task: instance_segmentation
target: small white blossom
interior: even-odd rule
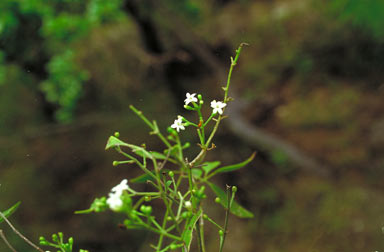
[[[190,94],[191,93],[186,93],[185,105],[187,105],[192,102],[196,102],[199,100],[195,97],[196,95],[196,93]]]
[[[128,181],[129,180],[125,179],[120,182],[120,183],[111,189],[111,193],[109,193],[109,196],[106,202],[109,206],[111,210],[116,211],[120,211],[123,205],[123,200],[122,202],[121,197],[122,195],[124,190],[128,190],[129,186],[128,185]]]
[[[213,113],[219,113],[221,116],[223,113],[223,109],[227,104],[220,101],[213,100],[211,103],[211,107],[213,108]]]
[[[178,120],[177,118],[171,126],[171,128],[177,129],[176,130],[178,133],[181,130],[185,130],[185,128],[182,121],[182,117],[180,116],[178,116]]]
[[[106,201],[109,206],[111,210],[116,211],[120,211],[123,205],[123,201],[121,199],[121,195],[123,194],[114,193],[110,193],[108,198],[107,201]]]
[[[189,201],[187,201],[185,202],[185,206],[187,209],[191,209],[192,205],[193,204]]]
[[[123,179],[120,183],[120,184],[117,185],[111,189],[111,191],[116,193],[121,194],[123,190],[128,190],[129,186],[128,185],[128,181],[127,179]]]

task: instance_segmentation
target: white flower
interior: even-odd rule
[[[123,200],[122,202],[121,197],[122,195],[124,190],[128,190],[129,186],[128,185],[128,181],[129,180],[125,179],[120,182],[120,183],[111,189],[111,193],[109,193],[109,196],[106,202],[109,206],[111,210],[116,211],[120,211],[123,205]]]
[[[123,194],[114,193],[110,193],[108,198],[107,201],[106,201],[109,206],[111,210],[116,211],[120,211],[123,205],[123,201],[121,199],[121,195]]]
[[[196,95],[196,93],[191,94],[187,93],[186,94],[185,105],[187,105],[192,102],[196,102],[199,100],[195,97]]]
[[[187,209],[191,209],[192,207],[192,203],[190,201],[186,201],[185,204],[185,206]]]
[[[185,130],[185,128],[182,121],[182,117],[180,116],[178,116],[178,120],[177,118],[171,126],[171,128],[177,129],[176,130],[178,133],[181,130]]]
[[[120,184],[117,185],[111,189],[111,191],[119,194],[122,194],[122,191],[127,190],[128,190],[129,186],[128,185],[128,181],[127,179],[123,179],[120,183]]]
[[[213,113],[216,114],[214,113],[219,113],[220,115],[223,114],[223,108],[228,104],[219,101],[214,100],[211,102],[211,106],[213,109]]]

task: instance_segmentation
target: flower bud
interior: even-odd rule
[[[149,196],[145,196],[145,198],[144,198],[146,202],[147,202],[151,201],[151,197]]]
[[[173,178],[174,176],[174,172],[173,171],[169,171],[168,174],[169,177]]]
[[[40,245],[47,246],[50,244],[46,241],[40,241],[40,243],[39,241]]]
[[[198,100],[202,101],[202,95],[200,94],[199,93],[197,97],[198,99]]]
[[[216,203],[220,203],[221,201],[219,197],[216,197],[215,200]]]
[[[184,220],[185,219],[188,218],[189,212],[186,211],[182,213],[181,216]]]
[[[68,239],[68,243],[71,245],[73,245],[74,241],[73,237],[71,237]]]
[[[57,234],[53,234],[52,237],[52,241],[57,242],[58,241],[58,237]]]
[[[172,250],[176,250],[178,248],[183,247],[183,244],[177,244],[173,243],[168,247]]]
[[[193,209],[192,208],[192,203],[190,201],[186,201],[185,203],[185,207],[189,210]]]
[[[120,134],[119,132],[115,132],[114,135],[116,138],[119,138]]]
[[[219,230],[219,234],[221,237],[224,236],[224,231],[223,230]]]
[[[236,186],[232,186],[232,193],[236,193],[237,191],[237,187]]]
[[[117,161],[113,161],[112,165],[114,166],[118,166],[119,164],[119,162]]]
[[[146,215],[150,215],[152,212],[152,208],[151,206],[147,206],[143,205],[140,207],[140,211]]]

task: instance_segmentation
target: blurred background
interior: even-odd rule
[[[95,197],[103,196],[122,179],[135,177],[140,171],[132,166],[112,167],[112,161],[122,159],[116,153],[103,151],[108,137],[115,131],[120,131],[122,140],[136,144],[146,143],[151,150],[161,150],[162,144],[154,137],[149,135],[146,127],[127,107],[132,104],[144,111],[148,118],[157,120],[161,129],[166,129],[178,115],[193,116],[182,108],[186,92],[202,94],[207,103],[213,99],[220,100],[230,60],[241,41],[249,43],[243,50],[233,75],[231,96],[235,98],[226,111],[230,118],[225,120],[214,142],[218,147],[207,155],[208,161],[221,160],[224,165],[243,161],[255,150],[258,154],[254,161],[239,171],[216,179],[217,184],[239,186],[238,201],[255,214],[255,218],[246,220],[230,217],[230,231],[225,250],[241,252],[375,251],[384,249],[384,239],[381,228],[384,224],[384,98],[384,24],[382,0],[253,0],[0,0],[0,209],[5,210],[18,201],[23,202],[11,220],[27,237],[37,242],[40,235],[49,236],[57,230],[75,238],[76,250],[83,248],[92,251],[150,251],[151,233],[121,230],[116,227],[123,218],[113,214],[74,215],[74,211],[88,208]],[[33,251],[3,223],[1,228],[18,251]],[[218,241],[216,231],[208,229],[208,251],[217,251]],[[196,138],[184,131],[181,138],[192,143],[190,150],[191,158],[197,151]],[[222,207],[210,203],[209,213],[219,220],[225,216]],[[1,240],[0,251],[9,251]]]

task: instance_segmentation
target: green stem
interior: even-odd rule
[[[156,176],[150,171],[139,161],[134,157],[130,155],[127,153],[126,153],[119,148],[121,147],[117,147],[116,150],[117,152],[134,161],[142,170],[153,178],[156,179]]]
[[[237,50],[236,51],[236,55],[234,60],[231,56],[231,65],[228,74],[227,79],[227,83],[225,88],[224,89],[225,92],[224,97],[224,103],[227,103],[228,101],[228,93],[232,75],[233,70],[237,63],[241,50],[244,45],[248,45],[245,43],[241,43]],[[222,116],[220,115],[216,122],[216,123],[212,132],[208,140],[207,141],[207,145],[208,147],[212,139],[216,132],[221,120],[222,120]],[[222,109],[225,110],[225,109],[226,108]]]
[[[227,193],[227,207],[226,211],[224,227],[223,234],[223,238],[221,240],[220,244],[220,248],[219,252],[222,252],[224,245],[225,240],[227,232],[228,223],[229,215],[231,207],[230,192],[230,186],[227,185],[226,187]]]
[[[204,222],[202,217],[200,217],[199,222],[199,224],[197,226],[197,236],[200,252],[204,252],[206,251],[205,248],[204,231]]]
[[[212,219],[207,216],[205,218],[214,225],[221,230],[224,230],[224,228],[222,227]]]
[[[129,105],[130,109],[142,119],[154,132],[154,134],[156,134],[168,148],[171,148],[171,145],[166,138],[162,135],[157,126],[157,125],[152,124],[143,114],[142,111],[140,111],[137,109],[132,105]]]

